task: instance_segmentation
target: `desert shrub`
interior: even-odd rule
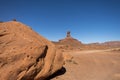
[[[75,63],[77,66],[78,63],[74,61],[72,61],[74,65]]]
[[[14,21],[18,21],[15,19],[11,20]]]
[[[78,65],[78,63],[76,61],[72,60],[65,60],[68,62]]]
[[[66,45],[66,49],[67,48],[70,46]]]
[[[65,60],[68,62],[72,62],[72,60]]]
[[[3,23],[3,21],[0,21],[0,23]]]

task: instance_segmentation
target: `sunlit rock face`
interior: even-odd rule
[[[62,66],[64,62],[63,60],[62,53],[58,50],[56,49],[55,45],[54,45],[49,41],[40,35],[35,32],[29,27],[19,22],[15,21],[9,21],[11,22],[6,22],[0,23],[0,80],[43,80],[47,78],[47,77],[51,75],[58,70],[61,69]]]

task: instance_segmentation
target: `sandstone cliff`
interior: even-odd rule
[[[62,67],[64,61],[63,60],[62,53],[58,50],[56,49],[54,44],[53,44],[49,41],[43,37],[32,30],[31,29],[31,28],[19,22],[13,21],[8,22],[0,23],[0,80],[43,80],[49,76],[51,75]]]

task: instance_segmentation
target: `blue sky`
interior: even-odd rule
[[[0,0],[0,21],[9,21],[15,18],[19,21],[31,27],[37,32],[48,39],[53,41],[57,41],[60,39],[65,37],[66,35],[66,31],[71,31],[71,35],[75,38],[83,42],[84,43],[98,42],[113,41],[120,40],[120,0]]]

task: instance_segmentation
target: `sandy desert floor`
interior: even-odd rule
[[[64,52],[64,54],[68,54],[73,56],[73,59],[72,60],[68,60],[65,62],[64,69],[65,67],[64,72],[64,73],[49,80],[120,80],[120,51],[106,50],[91,50],[89,51],[76,51]]]

